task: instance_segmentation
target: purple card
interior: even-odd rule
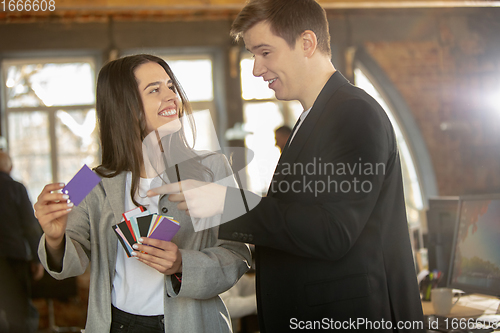
[[[102,179],[96,174],[85,164],[63,189],[62,193],[69,195],[69,198],[76,207],[92,190]]]
[[[154,230],[148,238],[152,238],[167,241],[171,241],[180,228],[180,225],[177,223],[168,219],[168,218],[163,217],[161,222],[159,224]]]

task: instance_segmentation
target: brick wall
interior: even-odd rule
[[[429,150],[436,175],[439,195],[457,195],[475,193],[500,192],[500,22],[500,12],[494,11],[491,15],[450,17],[439,18],[437,24],[439,31],[437,38],[415,41],[388,41],[366,42],[365,47],[383,69],[399,91],[412,111]]]

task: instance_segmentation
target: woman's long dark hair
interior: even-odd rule
[[[157,63],[164,68],[166,72],[172,80],[175,90],[182,102],[182,106],[179,112],[179,118],[187,116],[193,135],[193,143],[196,131],[190,105],[184,92],[177,79],[168,65],[163,59],[152,55],[141,54],[125,57],[109,62],[100,70],[97,82],[96,93],[96,107],[102,152],[102,163],[95,170],[101,177],[112,178],[124,171],[132,171],[131,197],[134,204],[138,206],[141,205],[134,198],[139,185],[141,165],[143,161],[142,142],[146,136],[146,118],[134,71],[141,65],[150,62]],[[183,155],[179,160],[186,161],[178,166],[183,171],[181,179],[193,178],[206,181],[205,174],[213,178],[211,171],[200,163],[201,159],[188,144],[183,129],[181,130],[171,135],[170,142],[172,147],[171,154]],[[176,181],[175,173],[167,169],[170,181]]]

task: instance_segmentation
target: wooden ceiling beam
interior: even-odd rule
[[[85,22],[106,20],[110,18],[121,20],[138,20],[142,19],[155,20],[179,20],[183,21],[204,20],[233,19],[245,4],[246,0],[85,0],[54,0],[56,4],[56,10],[52,12],[47,11],[29,12],[6,11],[0,13],[0,22],[10,23],[15,22],[29,22],[34,20],[59,19],[80,21]],[[337,11],[352,10],[388,9],[449,8],[483,8],[500,7],[500,0],[496,1],[481,0],[477,1],[452,0],[339,0],[317,0],[329,13]],[[5,0],[6,4],[17,0]]]
[[[202,10],[216,11],[223,10],[240,10],[245,4],[245,0],[89,0],[84,2],[80,0],[56,0],[56,10],[76,10],[80,9],[91,10],[143,10],[162,11],[166,10],[171,11]],[[364,0],[317,0],[326,9],[347,9],[370,8],[442,8],[465,7],[500,7],[500,1],[494,1],[482,0],[478,1],[454,0],[429,0],[425,1],[421,0],[372,0],[368,1]]]

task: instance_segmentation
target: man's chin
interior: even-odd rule
[[[295,99],[290,97],[284,94],[282,94],[275,92],[275,96],[278,100],[283,101],[288,101],[297,100]]]

